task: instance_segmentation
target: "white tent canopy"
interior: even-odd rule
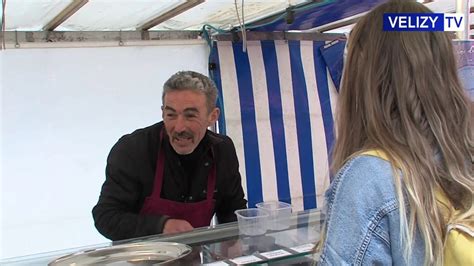
[[[315,3],[329,3],[334,1],[327,0],[312,1],[308,0],[172,0],[4,0],[4,31],[30,32],[45,31],[89,31],[200,31],[204,25],[209,25],[218,30],[229,30],[239,26],[271,17],[286,10],[287,8]],[[471,1],[451,0],[418,0],[424,3],[435,12],[457,12],[462,6]],[[347,25],[352,23],[361,15],[356,15],[355,18],[351,17],[331,23],[336,26],[324,25],[313,30],[318,31],[325,31],[325,29],[331,29],[337,32],[343,32],[348,30]]]
[[[43,30],[53,19],[59,15],[66,19],[54,30],[63,31],[126,31],[139,29],[148,23],[158,18],[167,19],[148,30],[200,30],[203,24],[209,24],[221,29],[227,29],[240,25],[239,20],[242,16],[242,5],[244,9],[245,22],[255,21],[284,10],[290,5],[296,5],[312,1],[300,0],[269,0],[265,1],[255,0],[241,1],[227,0],[189,1],[179,0],[59,0],[7,0],[5,15],[6,19],[6,30],[29,31]],[[67,8],[72,9],[69,13]]]

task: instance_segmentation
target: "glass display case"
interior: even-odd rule
[[[264,234],[251,236],[240,234],[237,222],[196,229],[190,232],[171,235],[156,235],[83,247],[14,258],[0,261],[0,265],[139,265],[275,265],[314,265],[319,256],[312,251],[314,246],[319,240],[323,216],[318,209],[291,213],[289,227],[281,230],[267,230]],[[169,255],[169,260],[159,258],[160,255]]]

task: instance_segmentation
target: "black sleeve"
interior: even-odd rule
[[[224,158],[221,158],[226,166],[225,172],[222,174],[226,177],[223,184],[220,189],[220,202],[217,206],[216,215],[219,223],[233,222],[237,220],[236,216],[234,212],[235,210],[247,208],[247,201],[242,187],[241,178],[239,171],[239,164],[234,144],[230,138],[226,137],[224,144],[225,146]]]
[[[131,238],[162,233],[164,223],[168,218],[167,216],[153,215],[139,215],[145,196],[143,195],[144,181],[138,162],[145,161],[138,158],[130,144],[126,137],[122,137],[119,141],[112,149],[107,159],[106,176],[97,205],[93,208],[92,212],[96,227],[101,234],[114,241]]]

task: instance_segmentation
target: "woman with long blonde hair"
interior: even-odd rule
[[[450,37],[447,32],[419,31],[383,31],[383,13],[432,13],[429,9],[419,3],[408,1],[393,1],[378,6],[362,18],[353,29],[348,40],[348,52],[338,104],[336,127],[336,140],[333,152],[332,169],[335,175],[327,194],[327,214],[319,249],[321,253],[320,264],[393,265],[443,265],[443,254],[447,233],[447,224],[454,220],[472,223],[474,215],[473,200],[473,154],[472,105],[458,79],[456,62]]]

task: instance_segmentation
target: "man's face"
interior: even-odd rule
[[[165,94],[162,110],[163,119],[170,143],[174,150],[179,154],[183,155],[192,153],[203,138],[207,128],[217,120],[219,113],[219,109],[215,108],[209,112],[206,103],[206,96],[202,93],[189,90],[184,90],[182,91],[173,91]]]

